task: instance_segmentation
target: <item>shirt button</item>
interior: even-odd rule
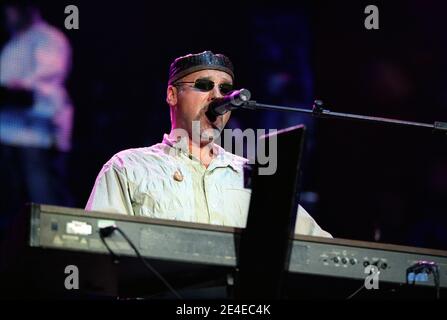
[[[181,172],[177,171],[176,170],[173,176],[174,180],[178,181],[179,182],[183,181],[183,174],[182,176]]]

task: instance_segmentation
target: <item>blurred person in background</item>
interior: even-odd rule
[[[22,208],[25,202],[65,205],[71,205],[71,198],[64,180],[68,152],[71,148],[71,136],[73,117],[73,108],[64,85],[71,63],[71,47],[64,34],[44,21],[37,6],[28,1],[5,1],[1,6],[2,20],[9,37],[6,43],[2,46],[0,54],[0,86],[3,92],[17,90],[28,91],[33,100],[28,107],[9,101],[0,101],[0,174],[1,182],[0,227],[6,227],[10,221]]]

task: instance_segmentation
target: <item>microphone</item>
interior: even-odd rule
[[[238,90],[235,90],[221,98],[217,98],[210,103],[206,112],[206,116],[213,122],[215,121],[217,116],[221,116],[231,110],[235,109],[240,106],[249,101],[251,97],[251,93],[246,89],[242,89]]]

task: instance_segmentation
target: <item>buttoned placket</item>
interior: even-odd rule
[[[199,192],[206,207],[206,217],[202,217],[198,216],[197,221],[203,223],[211,223],[212,219],[211,214],[216,208],[211,205],[212,201],[217,199],[212,199],[211,188],[209,188],[209,180],[210,176],[215,169],[226,167],[231,164],[225,159],[221,159],[221,154],[220,154],[210,162],[207,168],[194,156],[185,150],[174,145],[169,145],[176,149],[176,155],[191,168],[195,171],[191,175],[192,180],[194,197],[194,202],[198,195],[196,192]],[[193,214],[197,215],[203,212],[197,208],[196,202],[194,206],[196,212]],[[200,185],[197,183],[200,178]],[[197,188],[194,188],[195,183]]]

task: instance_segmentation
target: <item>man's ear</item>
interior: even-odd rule
[[[174,107],[176,104],[177,106],[177,95],[178,93],[177,88],[171,85],[170,84],[167,88],[167,93],[166,102],[167,102],[169,106]]]

